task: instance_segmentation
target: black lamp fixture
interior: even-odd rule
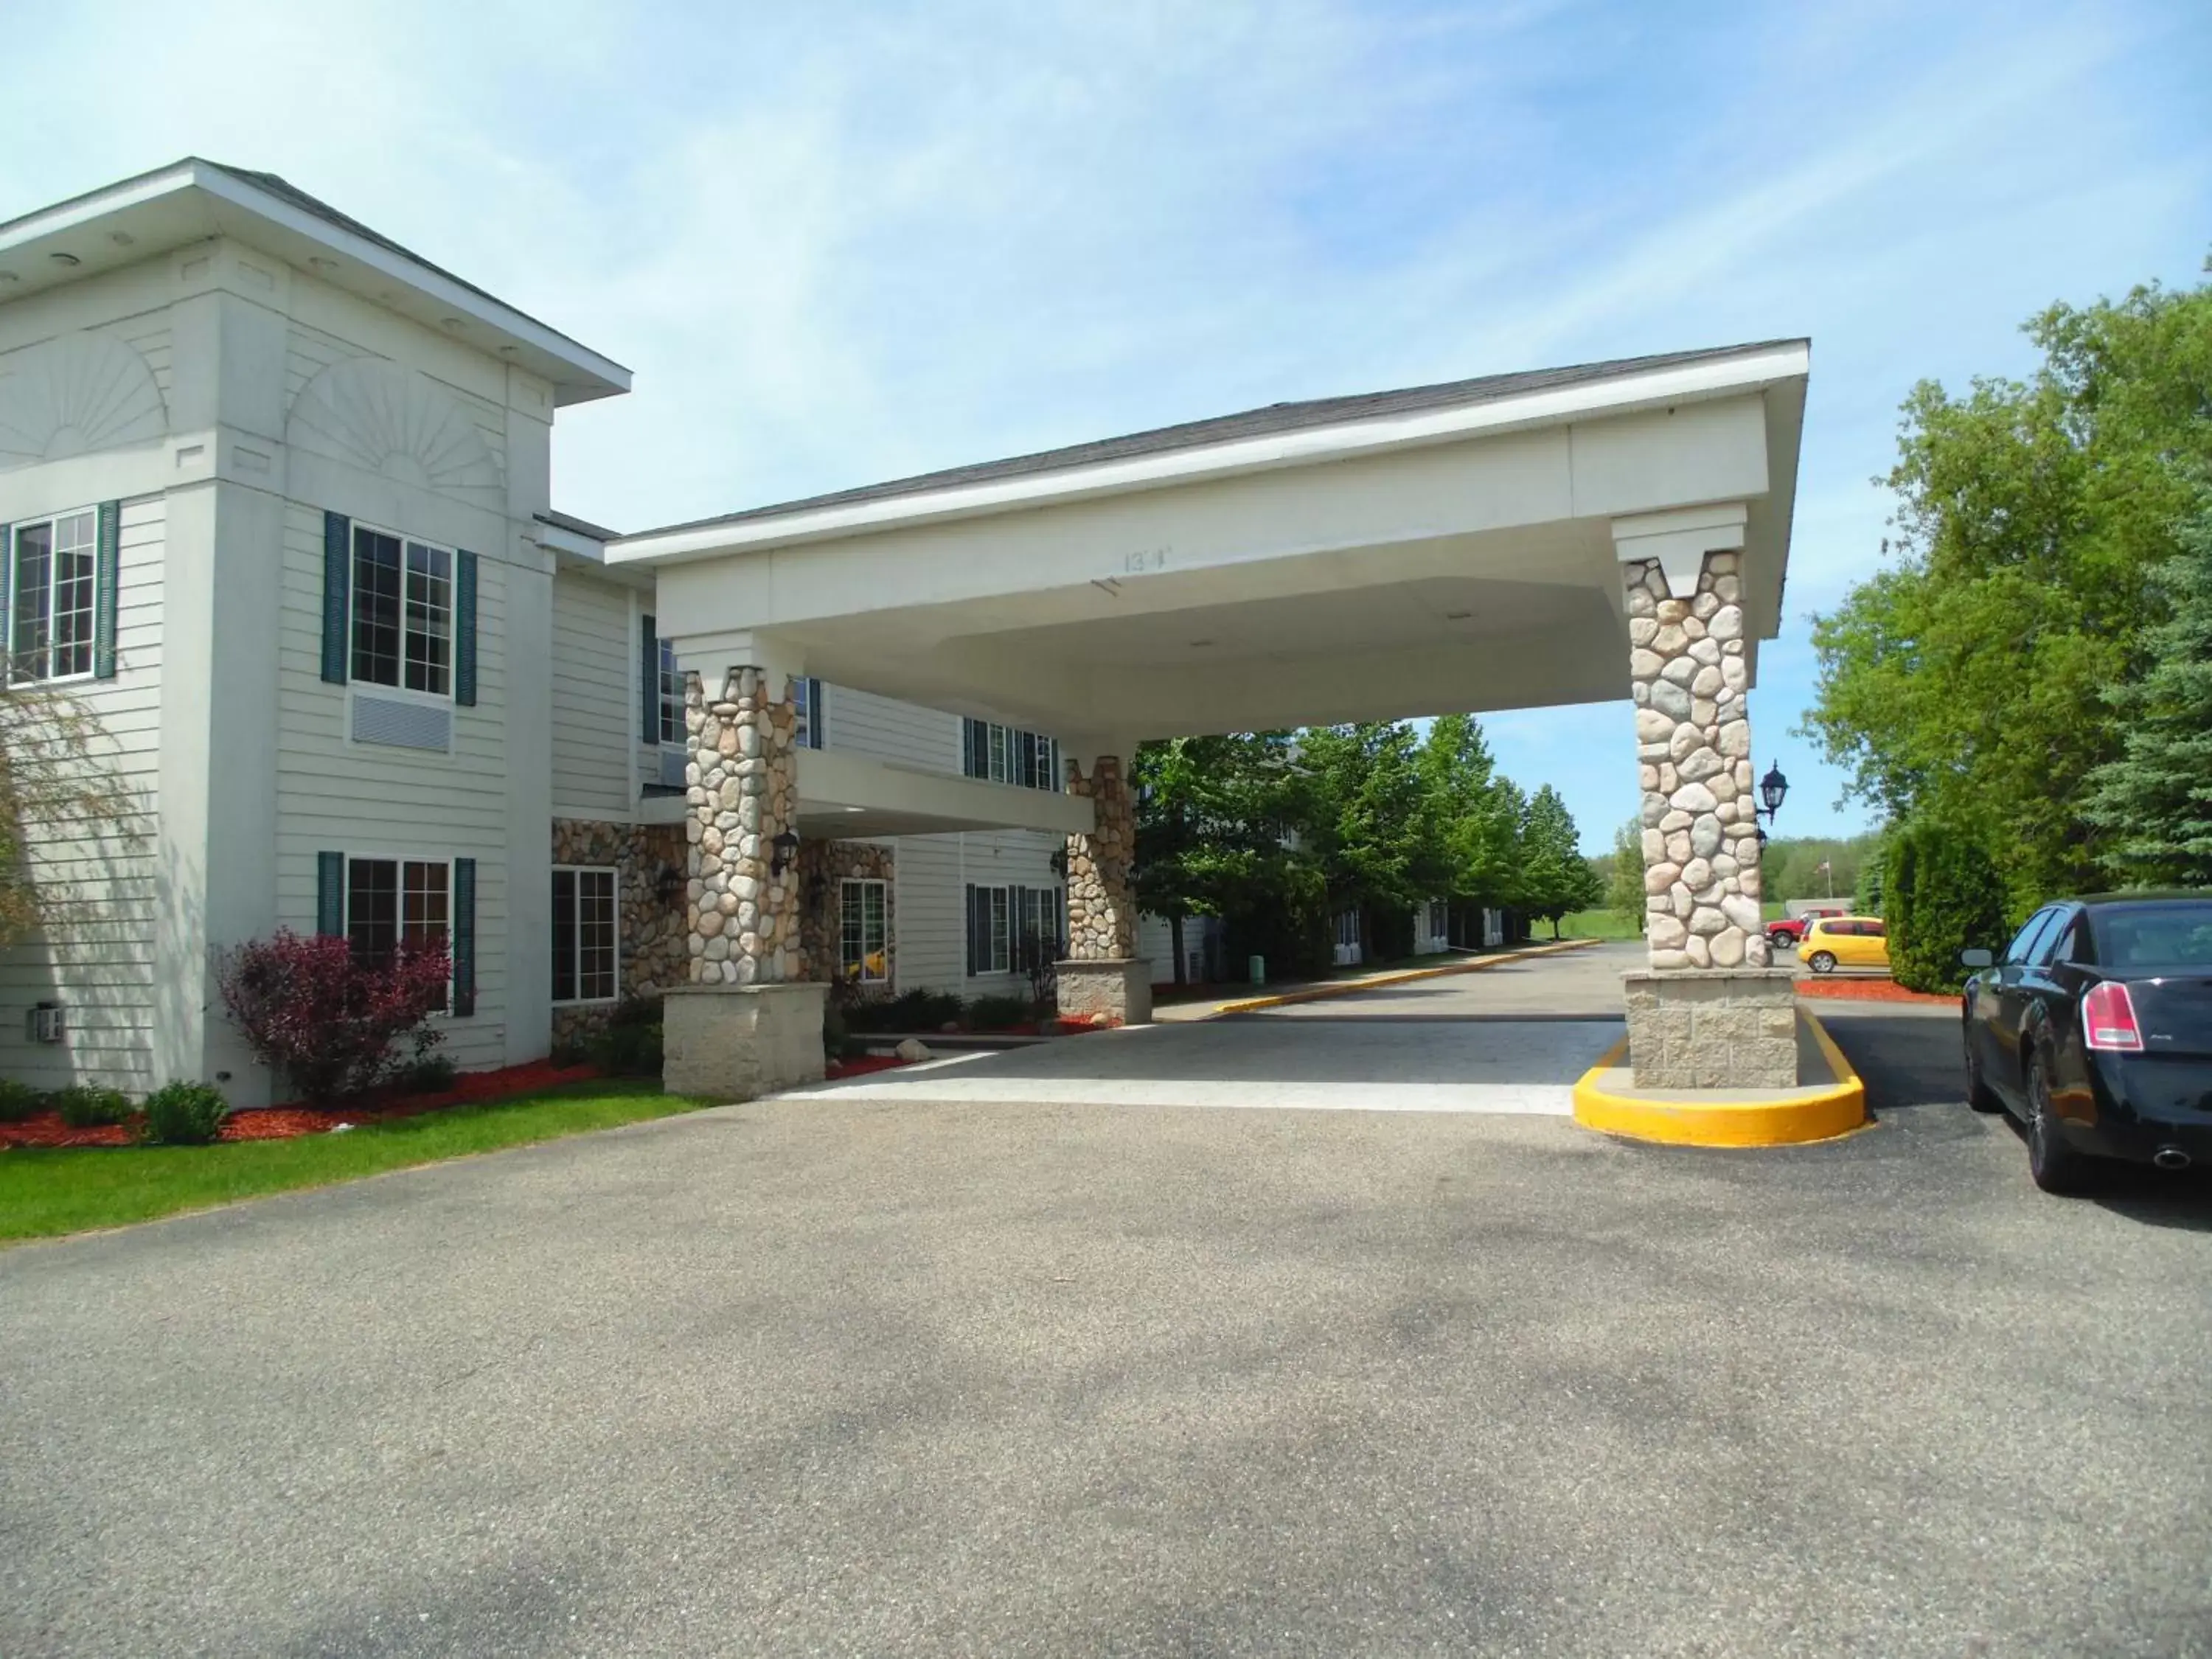
[[[1754,807],[1754,830],[1762,850],[1768,841],[1767,830],[1756,821],[1761,817],[1771,823],[1786,797],[1789,785],[1778,763],[1771,764],[1768,772],[1761,780],[1759,787],[1762,806]]]
[[[655,888],[656,895],[663,905],[672,906],[684,893],[687,879],[684,872],[672,865],[664,865],[656,880]]]
[[[1066,848],[1063,846],[1051,853],[1048,861],[1049,867],[1055,875],[1064,880],[1068,872],[1069,858]]]
[[[793,863],[801,839],[795,832],[787,830],[771,838],[770,875],[779,876]]]

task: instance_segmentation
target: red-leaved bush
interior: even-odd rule
[[[224,954],[217,968],[221,991],[228,1016],[264,1063],[283,1071],[301,1097],[314,1103],[337,1102],[375,1086],[402,1060],[394,1045],[408,1039],[407,1060],[419,1060],[442,1041],[443,1033],[427,1022],[447,1006],[451,962],[444,942],[398,950],[388,961],[376,964],[356,960],[346,939],[330,936],[303,937],[281,928],[269,939],[246,943]]]

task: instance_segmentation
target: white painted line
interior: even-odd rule
[[[900,1081],[884,1082],[878,1077],[789,1092],[769,1098],[790,1100],[824,1098],[917,1103],[995,1103],[1037,1105],[1429,1113],[1571,1116],[1572,1085],[1316,1083],[1112,1079],[958,1078],[906,1081],[924,1066],[902,1072]]]

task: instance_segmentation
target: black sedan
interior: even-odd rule
[[[2096,1158],[2118,1158],[2178,1170],[2212,1157],[2212,892],[2141,893],[2093,896],[2051,903],[2032,916],[1995,963],[1987,950],[1965,952],[1966,965],[1978,969],[1965,987],[1962,1006],[1968,1096],[1976,1110],[2011,1112],[2027,1128],[2032,1178],[2047,1193],[2081,1191]]]

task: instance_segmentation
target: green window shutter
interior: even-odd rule
[[[978,885],[970,884],[966,886],[967,933],[966,970],[971,976],[984,970],[980,964],[988,953],[989,926],[988,896]]]
[[[477,704],[477,634],[478,559],[475,553],[457,550],[454,624],[454,694],[457,705],[472,707]]]
[[[475,903],[477,861],[471,858],[457,858],[453,862],[452,942],[453,1012],[457,1017],[471,1017],[476,1010]]]
[[[94,660],[95,678],[112,679],[117,675],[117,632],[118,607],[120,501],[106,501],[98,506],[95,559],[94,641]]]
[[[650,744],[659,741],[659,658],[656,617],[647,614],[641,618],[641,704],[642,742]]]
[[[321,678],[326,683],[343,685],[349,680],[349,589],[350,568],[350,521],[344,515],[325,512],[325,530],[324,604]]]
[[[0,523],[0,659],[3,659],[12,650],[13,553],[14,546],[12,526]],[[4,684],[4,677],[0,677],[0,684]]]
[[[319,936],[343,937],[345,932],[344,915],[345,856],[343,853],[325,851],[317,853],[317,884],[316,932]]]

